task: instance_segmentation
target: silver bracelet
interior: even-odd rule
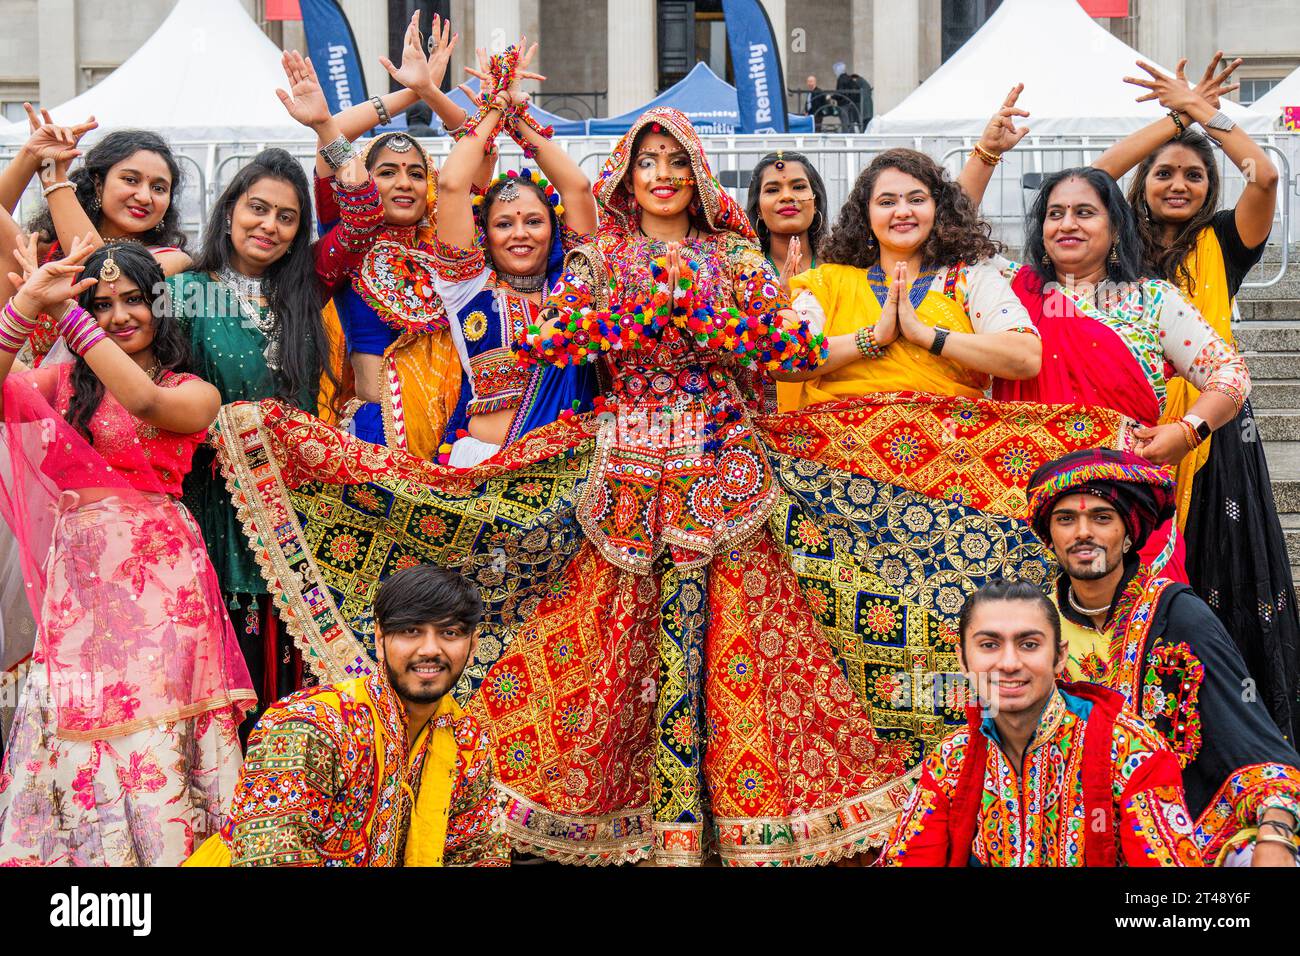
[[[65,180],[48,185],[42,189],[42,194],[43,198],[48,198],[51,193],[62,188],[70,188],[75,190],[76,186],[74,183]]]
[[[380,121],[380,125],[388,125],[391,121],[391,117],[386,108],[380,96],[376,95],[371,97],[370,101],[376,110]]]
[[[355,149],[345,136],[341,135],[336,139],[320,149],[319,154],[329,168],[336,171],[349,162],[357,155]]]

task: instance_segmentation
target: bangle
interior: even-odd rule
[[[1186,126],[1177,110],[1171,109],[1167,114],[1173,121],[1177,129],[1176,135],[1179,136],[1186,132]]]
[[[935,335],[934,339],[928,351],[933,355],[937,356],[941,355],[947,338],[949,334],[949,330],[939,327],[934,328]]]
[[[1285,846],[1290,850],[1293,855],[1300,855],[1300,849],[1293,838],[1257,833],[1255,840],[1256,844],[1263,843],[1277,843]]]
[[[1259,824],[1259,828],[1272,827],[1283,831],[1290,838],[1295,836],[1295,832],[1292,827],[1280,821],[1272,820],[1263,821]]]
[[[20,351],[30,335],[37,325],[36,321],[27,317],[16,308],[10,300],[0,312],[0,351],[15,355]]]
[[[886,349],[878,344],[874,334],[874,326],[867,326],[855,332],[855,344],[860,354],[866,359],[877,359],[883,357]]]
[[[331,170],[336,171],[349,162],[356,156],[356,150],[345,136],[341,135],[318,151],[322,159]]]
[[[1178,425],[1182,431],[1188,451],[1195,450],[1201,443],[1200,439],[1191,423],[1181,419],[1174,423]]]
[[[378,94],[370,98],[371,103],[375,109],[378,116],[380,125],[388,125],[391,121],[391,117],[382,100]]]
[[[537,151],[533,144],[523,137],[520,126],[527,126],[543,139],[551,139],[554,134],[554,128],[550,126],[543,127],[530,115],[528,103],[521,103],[513,106],[508,110],[505,122],[505,130],[510,137],[522,150],[526,158],[532,159],[536,157]]]
[[[83,356],[91,348],[107,337],[105,332],[85,309],[74,305],[68,309],[59,324],[59,329],[69,349],[79,356]]]
[[[43,198],[48,198],[50,194],[59,189],[66,188],[76,189],[76,185],[70,181],[65,180],[48,185],[42,189],[42,194]]]
[[[1000,162],[1001,156],[993,153],[985,148],[977,142],[973,147],[969,156],[979,159],[987,165],[991,167],[995,166]]]
[[[470,134],[472,130],[470,123],[470,115],[466,112],[465,119],[460,126],[452,129],[444,127],[444,132],[455,140],[458,141],[465,136]]]

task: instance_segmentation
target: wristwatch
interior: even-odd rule
[[[1226,132],[1230,131],[1235,128],[1237,124],[1226,114],[1220,110],[1215,113],[1210,119],[1202,124],[1205,128]]]
[[[1192,426],[1201,443],[1209,439],[1213,431],[1208,422],[1196,415],[1189,414],[1184,416],[1184,420]]]

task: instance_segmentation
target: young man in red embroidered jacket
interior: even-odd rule
[[[1197,866],[1201,863],[1184,800],[1178,763],[1151,726],[1123,710],[1123,696],[1091,684],[1057,684],[1066,661],[1057,612],[1032,583],[997,580],[970,595],[960,617],[960,656],[983,704],[968,707],[968,726],[945,737],[925,762],[920,782],[903,810],[882,856],[886,865],[925,866]]]
[[[1295,866],[1300,793],[1300,759],[1270,717],[1264,701],[1257,697],[1242,654],[1211,608],[1186,585],[1167,580],[1139,561],[1138,554],[1149,536],[1175,513],[1173,476],[1135,454],[1088,449],[1046,464],[1033,474],[1028,491],[1029,519],[1036,533],[1054,551],[1063,570],[1054,589],[1069,650],[1068,676],[1099,682],[1124,695],[1127,708],[1150,722],[1163,735],[1183,769],[1183,782],[1196,825],[1196,838],[1206,865]]]

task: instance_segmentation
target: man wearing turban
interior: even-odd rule
[[[1028,519],[1036,533],[1055,554],[1061,568],[1054,590],[1069,655],[1066,672],[1072,679],[1098,682],[1123,694],[1131,710],[1158,728],[1182,765],[1188,806],[1196,818],[1196,837],[1207,864],[1296,866],[1296,834],[1300,821],[1300,760],[1256,695],[1241,653],[1209,606],[1186,585],[1172,582],[1140,562],[1139,553],[1150,534],[1175,512],[1173,474],[1131,453],[1086,449],[1041,466],[1032,476],[1028,490]]]

